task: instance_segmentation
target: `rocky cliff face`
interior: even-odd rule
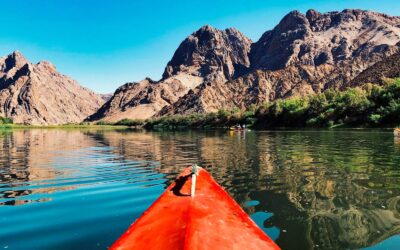
[[[234,76],[243,72],[250,66],[249,54],[252,41],[237,30],[232,28],[224,30],[219,30],[207,25],[198,30],[183,41],[176,51],[173,57],[167,66],[163,75],[164,79],[175,75],[184,74],[192,75],[202,77],[205,82],[220,81],[225,81],[233,78]]]
[[[290,66],[300,66],[307,65],[317,67],[324,64],[337,65],[345,61],[354,59],[354,57],[361,57],[366,61],[371,54],[388,50],[388,46],[395,45],[400,38],[400,18],[373,12],[358,10],[345,10],[341,12],[331,12],[323,14],[310,9],[304,16],[301,12],[294,11],[285,16],[279,24],[274,29],[263,34],[259,41],[252,45],[251,58],[251,62],[252,68],[259,69],[274,70],[283,69]]]
[[[192,34],[182,42],[166,67],[161,81],[146,79],[137,83],[128,83],[118,88],[112,97],[100,96],[80,86],[73,80],[57,72],[54,66],[47,62],[35,64],[29,63],[18,51],[0,60],[0,115],[11,117],[18,123],[39,124],[58,124],[82,121],[86,116],[88,121],[103,120],[114,122],[125,118],[136,119],[144,119],[154,116],[181,114],[189,114],[195,112],[212,112],[222,109],[245,108],[252,104],[259,104],[277,99],[323,92],[328,88],[340,89],[361,84],[367,81],[379,81],[383,77],[392,77],[400,75],[398,64],[400,49],[400,17],[393,17],[380,13],[358,10],[345,10],[341,12],[320,13],[310,9],[305,15],[295,10],[286,15],[275,28],[264,33],[258,41],[254,43],[244,35],[235,29],[219,30],[206,25]]]
[[[204,83],[181,98],[173,105],[164,107],[157,115],[185,114],[195,112],[213,112],[223,108],[228,109],[235,107],[243,108],[251,104],[257,104],[267,101],[299,95],[304,95],[321,92],[329,88],[340,89],[362,72],[377,62],[384,60],[400,50],[396,45],[400,40],[400,18],[373,12],[357,10],[347,10],[322,14],[310,9],[305,15],[299,12],[294,11],[285,16],[282,20],[273,30],[265,32],[258,42],[253,43],[249,54],[250,66],[247,73],[224,82],[216,81]]]
[[[80,86],[77,82],[57,72],[55,67],[51,63],[42,61],[37,64],[33,64],[26,60],[20,52],[16,51],[9,55],[0,59],[0,116],[11,117],[15,123],[34,124],[40,125],[74,123],[80,122],[86,117],[96,111],[103,102],[100,96],[89,90]]]
[[[395,78],[400,77],[400,51],[378,62],[365,70],[352,80],[344,86],[349,87],[356,86],[365,83],[382,83],[385,78]],[[400,43],[396,45],[400,48]]]
[[[122,86],[116,91],[111,99],[107,102],[94,114],[87,119],[88,121],[101,120],[114,122],[124,118],[139,119],[146,119],[156,114],[164,107],[170,106],[189,91],[202,84],[209,84],[213,82],[225,82],[246,71],[250,65],[248,54],[249,55],[251,40],[235,29],[219,30],[209,26],[205,26],[192,34],[181,43],[170,62],[168,64],[161,80],[157,82],[147,79],[137,83],[128,83]]]
[[[175,78],[172,77],[160,82],[154,81],[148,78],[139,82],[128,83],[118,88],[110,99],[95,113],[87,118],[86,120],[91,121],[99,120],[101,119],[108,122],[116,122],[124,118],[141,119],[145,119],[152,116],[163,107],[172,104],[178,100],[178,97],[183,95],[188,91],[188,87],[183,84],[182,82]]]
[[[153,116],[180,114],[188,114],[196,112],[214,112],[221,109],[245,108],[252,104],[259,104],[277,99],[323,92],[328,88],[342,89],[348,86],[352,80],[378,62],[389,60],[396,62],[397,59],[391,56],[399,52],[400,30],[400,17],[393,17],[380,13],[358,10],[345,10],[341,12],[320,13],[310,9],[305,15],[295,10],[286,15],[275,28],[264,33],[260,39],[254,43],[238,31],[234,29],[219,30],[206,25],[183,41],[166,67],[162,80],[158,82],[143,81],[137,84],[128,84],[118,89],[113,98],[102,107],[90,120],[104,119],[113,121],[124,118],[147,118]]]

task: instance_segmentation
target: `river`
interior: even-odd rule
[[[132,222],[141,215],[174,179],[186,165],[196,163],[206,168],[270,237],[283,249],[396,249],[400,244],[400,141],[396,141],[391,131],[379,130],[316,130],[294,131],[252,131],[241,133],[226,131],[149,132],[125,130],[68,129],[0,130],[0,249],[105,249],[123,233]]]

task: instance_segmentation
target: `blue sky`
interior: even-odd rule
[[[323,12],[348,8],[357,8],[378,11],[393,15],[400,15],[400,1],[396,0],[312,0],[205,0],[201,1],[189,0],[149,0],[145,1],[127,0],[1,0],[2,12],[0,16],[1,29],[0,42],[0,55],[6,55],[15,50],[19,50],[31,61],[47,60],[55,64],[59,71],[79,81],[82,85],[101,93],[113,92],[117,87],[128,81],[138,81],[148,76],[156,80],[160,78],[165,66],[182,40],[203,25],[208,24],[221,29],[234,26],[255,41],[267,30],[273,28],[285,14],[294,9],[304,12],[311,8]]]

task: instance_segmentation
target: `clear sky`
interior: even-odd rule
[[[237,0],[144,0],[140,1],[136,0],[1,0],[1,16],[0,55],[6,55],[15,50],[19,50],[30,60],[35,63],[41,60],[51,61],[61,73],[68,75],[77,80],[84,86],[88,87],[99,93],[111,93],[119,86],[129,81],[138,81],[148,76],[156,80],[160,78],[165,66],[182,40],[203,25],[208,24],[221,29],[235,27],[255,41],[266,31],[274,27],[285,14],[294,9],[304,12],[308,9],[312,8],[322,12],[352,8],[372,10],[400,16],[400,0],[394,0]]]

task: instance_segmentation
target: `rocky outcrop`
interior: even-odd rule
[[[322,92],[329,88],[340,89],[362,72],[376,63],[385,59],[398,52],[400,48],[396,45],[400,40],[400,17],[393,17],[378,13],[359,10],[345,10],[341,12],[331,12],[323,14],[310,9],[305,15],[297,11],[289,12],[273,30],[265,32],[259,40],[251,46],[251,50],[249,54],[250,66],[245,74],[226,81],[219,81],[205,82],[181,98],[171,106],[164,107],[157,115],[185,114],[195,112],[212,112],[222,108],[227,109],[234,107],[243,108],[251,104],[259,104],[266,101],[272,101],[276,99]]]
[[[146,118],[166,115],[214,112],[221,109],[245,108],[252,104],[259,104],[277,99],[323,92],[328,89],[342,89],[348,87],[351,81],[367,69],[379,62],[387,60],[395,60],[391,56],[399,52],[399,48],[396,44],[400,41],[400,17],[392,17],[381,13],[359,10],[346,10],[339,12],[320,13],[310,9],[305,15],[295,10],[286,15],[275,28],[264,33],[258,41],[253,43],[241,33],[234,29],[219,30],[206,25],[192,34],[181,43],[166,68],[162,79],[157,82],[147,80],[134,84],[127,84],[118,89],[110,100],[88,120],[105,120],[114,121],[124,118]]]
[[[357,86],[366,83],[383,83],[384,80],[388,78],[395,78],[400,77],[400,51],[380,61],[365,70],[346,85],[350,87]],[[400,48],[400,43],[398,45]]]
[[[183,84],[182,82],[175,78],[172,77],[160,82],[156,82],[148,78],[139,82],[128,83],[118,88],[110,99],[95,113],[85,120],[90,121],[101,120],[109,122],[116,122],[124,118],[145,119],[152,116],[162,108],[165,106],[170,105],[177,101],[179,96],[183,95],[188,91],[188,87]]]
[[[189,91],[204,83],[220,82],[223,83],[246,71],[250,65],[250,63],[248,55],[252,41],[241,33],[235,29],[218,30],[210,26],[205,26],[192,34],[181,43],[171,60],[166,67],[162,80],[156,82],[149,79],[136,83],[128,83],[117,89],[112,98],[101,107],[98,112],[87,118],[88,121],[102,120],[111,122],[115,122],[124,118],[139,119],[145,119],[153,116],[163,108],[170,106]]]
[[[173,57],[166,67],[163,77],[165,79],[172,76],[182,74],[187,74],[202,77],[205,82],[220,81],[225,81],[231,79],[235,76],[245,71],[250,65],[248,54],[249,54],[252,41],[233,27],[225,30],[219,30],[207,25],[206,25],[191,35],[183,41],[176,51]]]
[[[304,16],[301,12],[294,11],[285,16],[279,24],[274,29],[263,34],[259,41],[252,45],[252,50],[250,55],[252,68],[271,70],[283,69],[289,66],[301,66],[305,65],[317,67],[324,64],[338,65],[344,61],[352,60],[356,57],[361,57],[365,60],[368,60],[368,56],[373,53],[380,53],[388,50],[388,46],[395,45],[400,39],[400,18],[373,12],[358,10],[345,10],[341,12],[331,12],[323,14],[319,13],[314,10],[309,10]]]
[[[100,96],[89,90],[80,86],[77,82],[68,77],[57,72],[55,67],[51,63],[42,61],[36,64],[33,64],[24,58],[20,52],[16,51],[11,54],[0,59],[0,116],[10,117],[17,123],[43,125],[54,124],[77,123],[83,121],[83,119],[97,110],[103,102]]]

